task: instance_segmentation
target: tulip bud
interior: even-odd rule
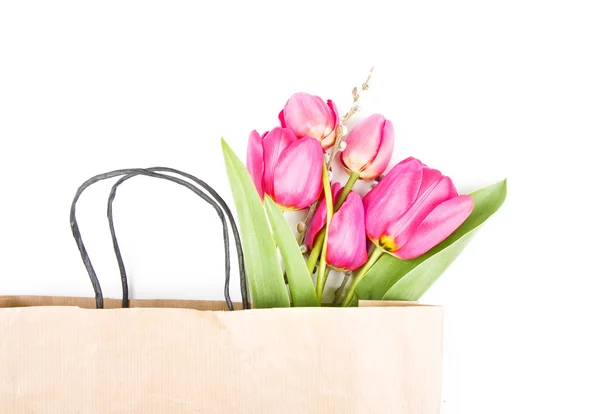
[[[321,144],[324,151],[330,148],[335,142],[338,119],[337,109],[334,103],[329,99],[326,104],[321,98],[305,93],[295,93],[287,102],[283,110],[280,112],[279,117],[282,127],[291,129],[298,138],[302,138],[308,136],[317,139]]]
[[[455,187],[449,177],[443,175],[437,170],[428,167],[415,158],[408,158],[395,166],[363,199],[367,237],[380,248],[402,259],[413,259],[425,253],[447,238],[451,234],[467,219],[474,207],[473,199],[466,195],[458,195]]]
[[[320,144],[309,136],[298,140],[292,130],[277,127],[261,136],[256,130],[250,134],[247,155],[247,168],[262,199],[266,192],[276,203],[285,208],[295,210],[304,209],[317,200],[322,190],[321,168],[323,161],[323,154]]]
[[[339,270],[352,271],[362,266],[368,259],[365,240],[364,215],[364,210],[360,196],[352,190],[338,211],[334,213],[329,229],[326,257],[327,264]],[[326,202],[322,199],[307,229],[305,242],[308,248],[312,249],[316,236],[326,224]],[[336,202],[341,190],[339,183],[335,183],[331,188]]]
[[[347,171],[359,173],[361,179],[368,180],[372,179],[382,174],[388,166],[392,155],[394,144],[394,130],[392,122],[387,120],[381,115],[377,114],[373,114],[362,121],[351,130],[346,140],[346,147],[341,156],[341,163]]]

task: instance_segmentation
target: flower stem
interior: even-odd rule
[[[322,249],[324,241],[324,231],[322,230],[318,233],[313,245],[307,264],[307,268],[312,275]]]
[[[353,171],[344,187],[341,191],[337,200],[334,206],[334,212],[336,212],[340,209],[353,187],[356,182],[359,178],[360,174],[359,172],[355,172]]]
[[[333,203],[331,190],[326,163],[324,161],[322,169],[322,177],[327,213],[324,231],[324,239],[321,251],[321,256],[322,258],[319,264],[319,268],[317,276],[316,291],[317,298],[321,303],[322,294],[325,284],[326,277],[325,275],[325,271],[327,267],[325,257],[326,259],[328,233],[331,220],[333,216]]]
[[[330,266],[326,266],[324,273],[322,278],[317,280],[317,297],[321,300],[325,285],[326,285],[327,280],[331,270]],[[320,284],[318,283],[321,282]]]
[[[358,272],[355,277],[351,286],[347,293],[344,301],[342,305],[343,307],[347,307],[351,304],[354,297],[354,293],[357,285],[364,277],[367,272],[376,262],[381,256],[385,251],[379,248],[375,248],[371,254],[368,260]]]

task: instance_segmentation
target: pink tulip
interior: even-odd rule
[[[337,109],[334,103],[329,99],[326,104],[321,98],[305,93],[295,93],[286,103],[284,109],[280,112],[279,117],[282,127],[291,129],[299,139],[308,136],[315,138],[321,142],[323,150],[326,150],[334,144],[336,135],[336,130],[338,123],[338,118]]]
[[[365,233],[364,211],[360,196],[351,190],[342,206],[334,215],[330,224],[326,256],[326,262],[331,266],[344,271],[352,271],[363,265],[367,260],[366,240]],[[326,223],[326,202],[322,199],[307,229],[306,242],[308,248],[312,249],[316,236]],[[339,182],[332,185],[332,191],[334,195],[334,204],[341,190]]]
[[[247,155],[247,167],[262,200],[266,192],[277,204],[285,208],[296,210],[306,208],[319,198],[322,188],[321,168],[323,161],[323,152],[318,142],[308,137],[297,139],[294,133],[289,129],[277,127],[261,136],[256,130],[250,134]]]
[[[360,178],[364,180],[374,179],[382,174],[388,166],[392,155],[394,144],[394,130],[392,122],[385,119],[381,114],[373,114],[362,121],[352,129],[346,140],[346,147],[341,156],[341,164],[350,172],[355,172],[360,173]]]
[[[474,207],[474,201],[467,195],[458,196],[456,188],[449,177],[443,175],[437,170],[428,167],[418,160],[411,157],[397,164],[363,200],[365,210],[366,234],[376,245],[402,259],[413,259],[425,253],[448,237],[452,233],[467,219]]]

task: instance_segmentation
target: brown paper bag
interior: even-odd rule
[[[406,302],[360,302],[358,308],[301,308],[225,311],[246,308],[243,261],[240,265],[243,302],[171,300],[129,300],[125,270],[111,220],[110,226],[123,284],[123,300],[105,299],[81,238],[75,217],[75,202],[85,187],[101,179],[122,175],[122,171],[100,175],[88,180],[77,193],[71,211],[71,227],[95,293],[95,298],[18,296],[0,297],[0,414],[150,413],[214,413],[285,414],[289,413],[358,414],[438,414],[441,406],[442,308]],[[137,171],[157,176],[156,169],[123,171],[127,174]],[[226,300],[230,265],[226,262]],[[235,224],[231,221],[235,238]],[[238,258],[244,259],[239,249]]]
[[[0,309],[0,414],[58,413],[248,413],[265,414],[296,413],[382,413],[437,414],[440,408],[442,341],[442,311],[440,307],[393,303],[393,307],[382,307],[380,303],[358,308],[301,308],[233,311],[199,311],[194,309],[225,309],[225,303],[193,301],[131,301],[131,309],[93,309],[95,300],[89,298],[14,297],[0,299],[2,306],[20,306]],[[119,300],[106,302],[118,307]],[[169,309],[144,306],[174,307]]]

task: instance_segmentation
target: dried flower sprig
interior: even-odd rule
[[[357,113],[362,109],[359,103],[360,95],[358,88],[354,87],[352,91],[353,101],[354,103],[346,114],[342,118],[337,128],[336,135],[336,140],[329,160],[326,166],[329,168],[332,161],[339,151],[343,151],[343,138],[348,134],[347,125],[348,121]],[[372,67],[365,82],[361,86],[361,91],[367,91],[369,88],[369,82],[373,74],[374,68]]]

